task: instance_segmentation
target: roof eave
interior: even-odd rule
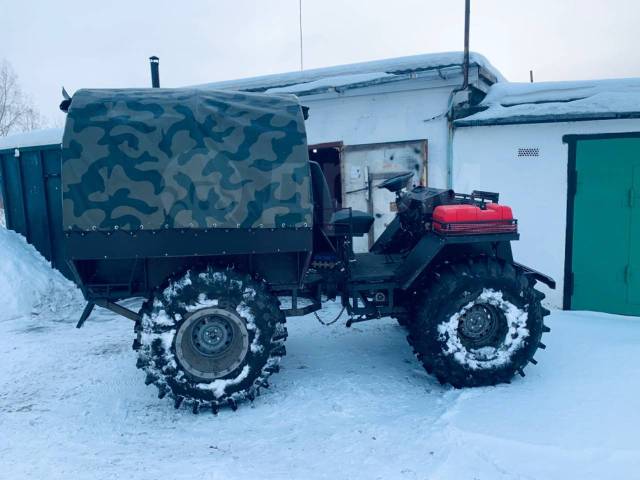
[[[414,79],[429,79],[428,75],[434,75],[437,80],[451,78],[462,75],[462,64],[451,64],[443,66],[401,71],[387,71],[392,76],[386,76],[371,80],[358,82],[337,86],[325,86],[306,90],[274,92],[275,93],[291,93],[300,97],[304,96],[319,95],[330,93],[342,93],[351,90],[389,84]],[[485,93],[488,90],[489,82],[496,77],[478,64],[472,62],[470,69],[472,73],[470,81],[470,85]],[[294,83],[277,87],[247,89],[244,91],[259,92],[266,92],[277,89],[285,89],[299,84]]]
[[[596,112],[552,115],[553,114],[541,115],[524,115],[508,117],[495,118],[472,120],[474,119],[460,119],[453,122],[456,128],[462,127],[485,126],[550,123],[557,123],[583,121],[614,120],[621,119],[635,119],[640,118],[640,111],[634,112],[602,112],[598,113]]]

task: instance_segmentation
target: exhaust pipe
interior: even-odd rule
[[[160,88],[159,71],[159,58],[156,56],[151,56],[149,59],[150,63],[151,75],[151,80],[152,88]]]

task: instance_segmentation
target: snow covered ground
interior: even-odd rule
[[[81,331],[73,328],[80,306],[73,312],[43,314],[0,321],[0,478],[85,478],[330,479],[565,479],[640,478],[640,417],[637,413],[640,371],[637,360],[640,341],[640,320],[585,312],[554,312],[551,319],[552,332],[545,337],[548,349],[538,354],[539,365],[528,369],[526,377],[504,386],[461,391],[439,386],[417,363],[405,341],[404,330],[388,319],[347,328],[342,325],[323,327],[310,317],[289,320],[290,335],[281,372],[273,377],[272,387],[252,405],[244,405],[237,412],[225,411],[218,416],[174,410],[170,402],[157,399],[154,387],[145,387],[142,373],[135,368],[131,322],[99,309]],[[334,303],[322,314],[327,318],[338,308]]]
[[[510,385],[469,390],[442,387],[422,370],[406,343],[404,330],[390,319],[358,324],[347,330],[342,322],[325,328],[311,316],[291,319],[283,370],[272,378],[272,386],[252,405],[244,404],[237,412],[223,411],[217,416],[174,409],[170,401],[157,399],[155,387],[146,387],[130,347],[133,337],[131,322],[98,308],[82,330],[73,328],[83,306],[74,287],[46,265],[46,261],[17,234],[0,229],[0,391],[0,478],[23,479],[256,479],[567,479],[640,478],[640,418],[638,414],[640,319],[579,312],[554,312],[549,322],[553,330],[543,339],[549,348],[537,354],[539,365],[528,368],[526,378],[518,378]],[[328,319],[336,314],[339,306],[333,302],[321,314]],[[20,296],[21,307],[16,309],[14,296]]]

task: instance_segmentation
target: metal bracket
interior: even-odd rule
[[[313,312],[321,309],[321,305],[318,303],[313,303],[303,307],[297,308],[285,309],[281,310],[285,315],[286,317],[303,316]]]
[[[95,306],[94,302],[89,301],[85,307],[78,322],[77,323],[76,328],[81,328],[92,312]]]
[[[141,321],[140,315],[127,308],[120,305],[114,302],[102,299],[96,299],[98,300],[89,301],[86,306],[75,328],[81,328],[89,317],[96,305],[111,311],[112,312],[129,319],[137,323]]]
[[[299,316],[303,316],[316,311],[320,310],[322,308],[320,298],[313,298],[313,303],[310,304],[304,307],[298,307],[298,289],[294,288],[292,291],[291,300],[291,308],[280,310],[288,317]]]
[[[514,266],[522,270],[526,276],[530,276],[543,283],[552,289],[556,289],[556,282],[550,277],[530,268],[516,262],[512,262]]]
[[[372,318],[370,318],[365,315],[360,315],[360,316],[353,318],[355,317],[350,317],[347,321],[345,325],[349,329],[354,323],[358,323],[370,320]]]

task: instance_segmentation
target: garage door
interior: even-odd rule
[[[577,141],[575,147],[575,167],[576,177],[573,207],[572,290],[571,309],[599,311],[640,316],[640,138],[627,138],[585,139]]]

